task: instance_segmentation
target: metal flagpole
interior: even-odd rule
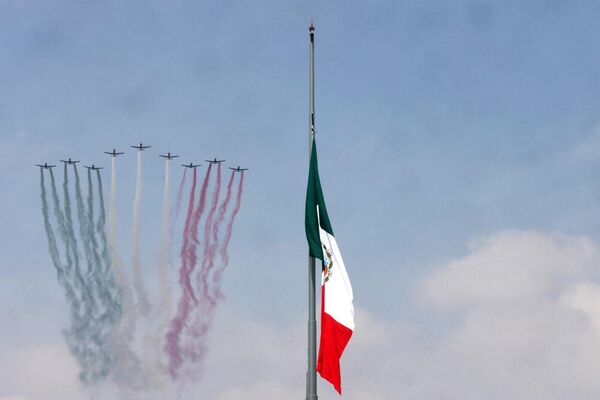
[[[308,303],[309,307],[308,328],[308,367],[306,385],[306,400],[317,400],[316,369],[316,296],[315,292],[316,282],[316,271],[315,258],[309,255],[308,262]],[[310,62],[309,85],[309,159],[315,132],[314,90],[314,33],[315,29],[312,23],[309,28],[310,42]]]

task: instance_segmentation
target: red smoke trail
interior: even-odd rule
[[[240,208],[243,189],[243,171],[242,173],[237,194],[235,207],[227,223],[226,231],[220,251],[222,262],[221,267],[214,272],[212,282],[213,284],[211,289],[207,295],[201,297],[202,305],[201,313],[196,313],[193,320],[189,325],[188,329],[190,340],[184,347],[184,352],[186,356],[193,361],[197,362],[203,359],[207,350],[207,346],[204,339],[212,325],[215,310],[218,300],[223,297],[220,292],[220,285],[223,272],[229,261],[227,250],[232,234],[233,223]],[[231,196],[234,175],[233,172],[228,184],[226,197],[219,210],[216,221],[213,225],[213,239],[218,236],[218,225],[223,221]],[[213,247],[212,262],[214,262],[215,252],[217,244],[213,242]]]
[[[218,247],[218,240],[220,227],[225,219],[225,215],[230,203],[232,191],[233,184],[235,175],[235,171],[232,171],[227,187],[226,195],[224,200],[220,206],[217,216],[213,225],[213,245],[215,248]],[[209,293],[210,302],[214,304],[216,300],[213,293]],[[214,254],[212,262],[214,263]]]
[[[205,335],[208,329],[208,323],[204,321],[206,315],[209,315],[214,307],[208,294],[209,290],[207,277],[213,264],[216,247],[216,243],[211,243],[211,230],[215,213],[217,209],[219,195],[221,183],[221,165],[218,163],[216,183],[212,194],[211,203],[205,223],[204,230],[204,248],[200,270],[196,278],[196,290],[199,295],[199,307],[191,317],[193,321],[188,324],[188,328],[186,332],[188,339],[184,346],[184,352],[186,357],[193,361],[198,361],[205,353],[206,347],[202,344],[197,342],[197,338]]]
[[[209,164],[201,189],[200,197],[192,218],[192,222],[190,228],[192,239],[191,244],[188,248],[188,256],[191,259],[189,272],[191,276],[191,274],[196,266],[197,260],[196,250],[199,243],[198,234],[198,226],[203,212],[205,208],[207,190],[212,167],[212,164]]]
[[[214,264],[214,258],[216,254],[218,235],[212,234],[213,243],[211,243],[211,229],[213,229],[213,221],[217,206],[221,183],[221,165],[218,164],[216,185],[213,191],[211,206],[207,218],[205,222],[204,235],[205,244],[201,269],[197,278],[197,287],[199,286],[203,303],[208,306],[210,301],[207,278]]]
[[[197,301],[191,285],[190,278],[197,261],[196,250],[198,242],[197,232],[200,219],[205,206],[206,195],[212,164],[209,164],[201,189],[200,196],[197,207],[194,209],[194,198],[197,181],[197,176],[196,169],[194,169],[193,181],[183,235],[183,244],[181,250],[182,265],[180,269],[180,283],[182,287],[182,295],[178,307],[177,314],[171,323],[171,328],[166,336],[165,349],[169,356],[169,372],[173,378],[177,378],[177,373],[183,362],[183,356],[181,350],[180,338],[183,330],[186,325],[192,307]]]
[[[192,186],[190,191],[188,209],[184,225],[183,238],[183,243],[180,253],[182,264],[179,271],[179,281],[182,288],[182,292],[176,315],[171,322],[171,328],[166,334],[164,347],[169,357],[169,372],[174,379],[177,372],[183,361],[180,348],[180,336],[189,312],[190,304],[194,300],[193,293],[189,279],[189,262],[187,249],[189,246],[191,221],[193,216],[195,197],[195,192],[197,184],[197,172],[194,168]]]
[[[241,173],[236,200],[235,206],[227,223],[225,235],[220,251],[221,265],[219,269],[217,269],[213,275],[214,291],[213,296],[217,299],[222,299],[223,295],[220,288],[223,273],[229,263],[228,247],[231,239],[233,224],[241,206],[241,200],[243,192],[244,170],[239,173]]]

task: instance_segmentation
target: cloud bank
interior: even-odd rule
[[[357,308],[357,328],[342,361],[344,399],[396,399],[517,400],[543,399],[548,400],[597,399],[600,394],[600,290],[597,271],[600,264],[600,249],[590,238],[533,232],[508,231],[474,240],[467,255],[443,264],[416,285],[415,296],[420,317],[416,322],[408,319],[384,320],[366,309]],[[268,400],[304,396],[305,324],[302,318],[287,326],[276,326],[252,320],[251,316],[237,314],[235,310],[225,308],[217,320],[205,369],[197,377],[197,383],[187,385],[181,392],[181,399],[206,398],[225,400],[260,398]],[[0,382],[0,399],[58,399],[83,398],[76,382],[76,367],[65,349],[50,346],[16,349],[3,353],[0,359]],[[176,398],[158,392],[149,394],[121,393],[120,398]],[[324,381],[319,381],[320,397],[337,398]],[[105,397],[96,393],[94,398]]]

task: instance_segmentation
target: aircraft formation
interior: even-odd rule
[[[199,174],[200,163],[181,163],[180,178],[176,192],[171,185],[171,163],[165,162],[162,196],[162,212],[153,212],[151,217],[161,218],[159,232],[140,228],[143,217],[143,152],[152,146],[141,143],[129,147],[136,150],[137,161],[131,219],[131,242],[119,240],[119,226],[123,224],[118,216],[117,157],[126,153],[115,149],[102,152],[111,158],[109,196],[104,196],[102,166],[70,158],[59,159],[62,164],[39,163],[41,210],[51,264],[55,268],[58,284],[63,290],[69,311],[64,337],[66,346],[78,365],[79,381],[86,387],[108,382],[121,390],[142,393],[179,388],[202,368],[209,346],[209,337],[218,306],[224,298],[222,286],[224,273],[230,263],[229,250],[235,220],[241,206],[246,168],[229,166],[230,172],[223,176],[226,159],[205,159],[204,170]],[[169,151],[149,155],[169,162],[180,157]],[[78,165],[86,169],[82,175]],[[122,255],[129,255],[129,263]]]
[[[137,145],[132,145],[129,147],[142,151],[152,147],[149,145],[145,145],[141,142]],[[104,154],[109,155],[114,158],[124,154],[124,152],[119,152],[113,148],[112,151],[105,151]],[[178,155],[174,155],[169,152],[166,154],[159,154],[159,157],[169,160],[180,157]],[[188,164],[181,164],[181,166],[191,169],[195,169],[202,165],[191,162]],[[74,165],[80,162],[79,160],[73,160],[69,158],[66,160],[61,160],[59,161],[65,164]],[[43,164],[35,164],[42,169],[50,169],[56,167],[56,165],[50,165],[46,162]],[[216,157],[212,160],[204,160],[210,164],[219,164],[227,160],[218,160]],[[238,164],[237,168],[228,167],[235,172],[239,172],[248,170],[248,168],[241,168]],[[84,167],[90,170],[99,170],[104,168],[93,165]]]

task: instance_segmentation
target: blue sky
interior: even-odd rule
[[[0,197],[0,258],[0,321],[16,324],[0,334],[0,348],[28,349],[34,346],[60,346],[66,308],[47,253],[40,209],[38,172],[32,164],[68,157],[110,167],[102,152],[143,141],[154,146],[144,155],[143,258],[149,275],[159,234],[163,164],[155,154],[168,151],[180,154],[185,162],[217,157],[251,168],[231,247],[232,260],[223,284],[227,299],[223,312],[273,333],[301,328],[306,310],[306,244],[302,226],[308,161],[308,22],[316,24],[316,119],[321,177],[332,223],[353,284],[357,309],[382,326],[412,326],[425,337],[453,337],[466,320],[449,311],[432,311],[426,289],[441,274],[481,253],[494,258],[494,239],[509,255],[518,241],[505,240],[505,235],[532,241],[531,265],[545,253],[545,240],[562,251],[583,246],[595,254],[600,234],[598,168],[600,164],[600,50],[597,43],[600,6],[590,2],[530,1],[318,2],[314,1],[208,2],[195,1],[57,2],[6,1],[0,7],[0,183],[6,190]],[[136,162],[130,151],[119,162],[119,235],[128,248]],[[224,399],[235,399],[237,391],[282,396],[302,383],[304,344],[299,342],[299,378],[261,384],[260,377],[244,386],[213,390]],[[372,382],[365,378],[348,397],[398,398],[384,390],[368,392]],[[566,293],[562,304],[589,304],[573,293],[596,293],[558,285],[550,293]],[[0,395],[38,399],[16,386],[0,386]],[[593,268],[577,279],[595,285]],[[600,393],[600,387],[589,384],[589,399]],[[448,388],[456,398],[470,398],[468,393]],[[490,394],[474,387],[472,397]],[[214,336],[216,349],[227,338]],[[452,359],[461,367],[459,350]],[[8,360],[12,354],[6,349],[0,355]],[[390,338],[392,348],[405,349]],[[577,395],[565,389],[563,398]],[[432,398],[415,391],[415,398]]]

